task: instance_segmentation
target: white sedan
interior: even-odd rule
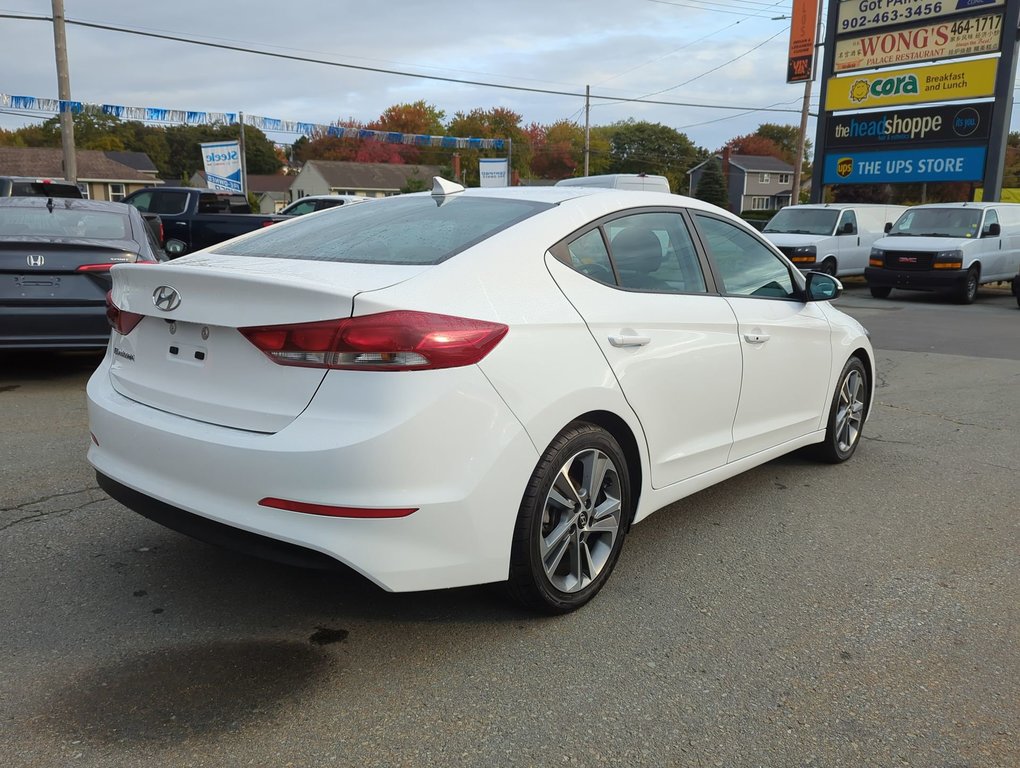
[[[630,527],[661,507],[793,450],[811,446],[827,462],[845,461],[856,450],[875,387],[874,356],[864,328],[828,303],[842,290],[834,278],[813,272],[805,276],[739,218],[699,201],[675,195],[578,187],[470,189],[437,178],[433,193],[405,195],[283,223],[158,266],[115,265],[108,312],[113,331],[106,357],[87,385],[92,442],[88,455],[101,485],[115,500],[173,529],[284,562],[351,567],[388,591],[411,591],[504,581],[512,597],[542,611],[565,612],[583,605],[606,583]]]

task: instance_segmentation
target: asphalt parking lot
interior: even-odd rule
[[[9,766],[553,766],[916,766],[920,768],[1013,768],[1020,764],[1020,311],[1005,290],[983,288],[975,305],[959,306],[935,296],[895,292],[890,300],[874,301],[860,283],[850,282],[838,305],[868,325],[878,352],[879,388],[861,449],[848,464],[823,467],[798,454],[780,459],[662,510],[632,530],[613,578],[594,602],[572,616],[540,618],[511,607],[490,587],[415,594],[386,594],[353,574],[326,575],[273,565],[218,550],[163,529],[105,498],[86,462],[85,384],[97,356],[0,354],[0,569],[0,741]]]

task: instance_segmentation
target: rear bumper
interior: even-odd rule
[[[882,287],[897,288],[907,290],[925,290],[929,291],[960,288],[965,282],[968,274],[966,270],[921,270],[915,271],[868,267],[865,271],[865,278],[869,287]]]
[[[89,427],[99,444],[91,444],[88,457],[111,496],[135,511],[189,535],[291,563],[324,567],[332,560],[347,565],[389,591],[413,591],[506,580],[511,540],[521,498],[538,456],[522,427],[476,367],[395,375],[331,370],[307,410],[279,433],[263,434],[206,424],[147,407],[118,394],[110,384],[108,357],[88,382]],[[320,516],[260,506],[266,496],[317,504],[375,508],[418,508],[411,516],[393,519],[361,519]]]
[[[16,306],[0,304],[0,349],[51,349],[55,350],[90,349],[104,349],[109,341],[110,329],[105,312],[105,305],[69,306]]]

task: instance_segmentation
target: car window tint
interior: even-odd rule
[[[588,232],[570,243],[567,248],[572,266],[579,272],[599,282],[615,286],[616,282],[608,252],[605,246],[600,230],[596,229]]]
[[[681,293],[705,293],[706,285],[693,243],[682,217],[679,213],[655,212],[622,217],[604,225],[609,238],[611,255],[622,287],[646,291]]]
[[[837,229],[837,234],[856,234],[858,230],[856,216],[854,212],[849,210],[842,213]],[[846,228],[849,223],[849,229]]]
[[[152,205],[153,192],[143,191],[132,196],[129,202],[134,207],[143,212],[149,212]]]
[[[723,220],[697,213],[696,220],[706,247],[714,261],[726,294],[776,298],[793,298],[796,294],[792,276],[786,264],[764,244],[739,227]]]
[[[450,197],[438,203],[430,194],[396,196],[368,204],[350,206],[336,215],[324,214],[265,229],[251,236],[216,247],[212,252],[271,258],[286,258],[319,261],[419,265],[436,264],[511,226],[552,206],[529,200],[497,198]]]
[[[303,215],[315,210],[315,201],[301,201],[291,206],[287,211],[287,215]]]
[[[994,209],[988,209],[985,213],[985,217],[982,232],[987,232],[990,225],[994,223],[997,224],[999,223],[998,217]]]

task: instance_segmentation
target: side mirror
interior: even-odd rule
[[[982,233],[982,237],[996,237],[1000,236],[1001,232],[1001,228],[999,223],[995,222],[988,225],[988,226]]]
[[[841,283],[835,277],[819,272],[811,272],[806,273],[806,289],[807,301],[827,301],[835,299],[841,295],[843,287]]]
[[[175,239],[170,239],[165,243],[164,250],[171,259],[182,255],[187,250],[187,244],[182,241]]]
[[[886,222],[884,226],[884,232],[887,234],[892,230],[893,224],[892,222]]]

